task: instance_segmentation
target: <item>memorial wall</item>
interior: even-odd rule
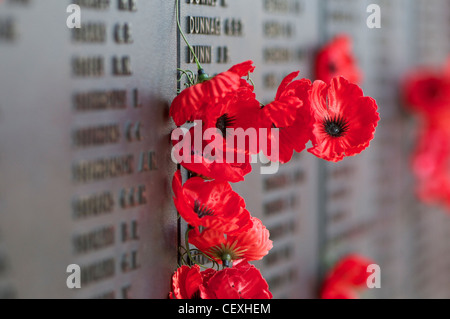
[[[185,85],[176,68],[197,72],[195,60],[177,30],[175,0],[2,0],[0,4],[0,223],[0,298],[168,298],[171,277],[179,261],[178,246],[186,226],[178,217],[172,202],[172,177],[177,167],[171,159],[170,133],[174,126],[169,116],[170,102]],[[337,163],[326,162],[305,151],[296,155],[275,174],[262,175],[256,163],[251,174],[233,187],[246,201],[248,210],[269,229],[274,246],[267,256],[254,264],[260,269],[275,298],[318,298],[324,275],[346,253],[357,253],[372,258],[381,268],[381,288],[367,290],[361,296],[366,298],[450,298],[450,244],[450,215],[444,209],[420,203],[414,195],[414,179],[410,170],[410,158],[414,142],[416,121],[401,108],[399,83],[408,70],[422,64],[438,66],[443,64],[449,52],[450,2],[443,0],[324,0],[181,0],[178,8],[181,27],[207,73],[217,74],[240,62],[253,59],[256,69],[252,76],[257,95],[263,104],[273,100],[281,80],[292,71],[300,70],[300,76],[314,80],[314,62],[317,50],[336,35],[345,33],[353,39],[353,48],[364,76],[362,86],[364,93],[376,99],[381,119],[370,147],[360,154]],[[73,264],[81,266],[81,289],[67,288],[67,267]],[[369,28],[367,23],[371,3],[381,7],[381,28]],[[68,27],[71,4],[81,7],[81,28]]]

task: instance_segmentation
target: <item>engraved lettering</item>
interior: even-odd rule
[[[90,252],[99,250],[113,245],[115,241],[115,230],[114,226],[106,226],[83,234],[76,235],[73,237],[73,241],[74,252],[77,254],[85,254]]]
[[[94,57],[76,57],[72,59],[72,71],[73,75],[80,77],[99,77],[104,75],[104,58],[101,56]]]
[[[129,56],[118,57],[116,56],[114,57],[113,58],[113,74],[117,76],[128,76],[132,74],[131,65],[131,60]]]
[[[217,63],[228,63],[229,61],[229,54],[228,47],[226,46],[221,46],[217,48]]]
[[[75,130],[72,135],[73,145],[76,147],[82,147],[97,146],[101,145],[118,143],[120,139],[120,130],[118,124],[111,124],[113,125],[108,125],[93,127],[84,128]]]
[[[79,198],[75,199],[72,203],[73,219],[81,219],[98,216],[110,213],[113,211],[114,206],[114,202],[113,195],[109,192],[103,192],[105,193],[91,195],[91,196]]]
[[[132,220],[130,224],[126,223],[122,223],[121,226],[121,238],[122,242],[132,241],[137,240],[139,240],[138,230],[138,224],[136,220]]]
[[[138,89],[134,89],[133,92],[133,106],[136,108],[143,106],[142,105],[140,102],[139,96],[139,92]]]
[[[74,94],[73,99],[74,109],[78,111],[94,111],[99,110],[118,109],[122,109],[126,108],[127,100],[127,90],[113,90],[111,91],[98,91],[86,92],[78,93]]]
[[[216,6],[217,0],[187,0],[187,3],[192,4],[201,5]]]
[[[295,27],[290,23],[279,22],[275,21],[266,21],[263,25],[263,32],[265,36],[265,37],[270,38],[290,38],[294,36],[294,31]]]
[[[136,141],[140,141],[142,136],[141,131],[141,122],[137,122],[133,124],[133,122],[129,121],[127,121],[125,125],[125,134],[126,138],[129,142]]]
[[[115,39],[116,43],[123,44],[128,44],[133,43],[133,40],[131,30],[131,24],[129,23],[125,23],[121,24],[119,23],[115,25],[114,30]]]
[[[95,262],[86,266],[82,266],[81,271],[81,278],[82,286],[85,286],[89,284],[107,279],[113,277],[115,274],[115,262],[114,258],[110,258]]]
[[[121,262],[121,268],[122,272],[129,272],[138,269],[140,266],[138,262],[138,260],[137,251],[134,250],[129,253],[125,253],[122,255]]]
[[[196,45],[198,46],[192,46],[195,53],[200,63],[206,64],[210,64],[212,61],[212,47],[210,46],[200,46]],[[193,55],[191,51],[187,47],[188,53],[188,63],[195,63],[194,55]]]
[[[153,150],[148,152],[141,152],[139,160],[138,168],[138,172],[140,172],[153,171],[158,170],[156,158],[156,154]]]
[[[80,6],[80,7],[85,8],[97,9],[101,10],[108,9],[110,5],[110,0],[73,0],[73,3]]]
[[[137,11],[137,5],[136,0],[118,0],[118,9],[122,11]]]
[[[301,12],[302,10],[302,3],[298,0],[264,0],[264,8],[267,12],[274,13],[292,13],[297,14]]]
[[[73,179],[76,182],[86,183],[89,182],[103,180],[110,178],[119,177],[119,176],[128,175],[133,173],[133,162],[134,158],[133,155],[124,155],[126,156],[121,156],[109,158],[103,158],[90,161],[81,161],[73,165],[72,169]]]
[[[81,24],[81,28],[72,28],[72,39],[74,42],[97,43],[104,43],[106,40],[106,25],[103,23],[89,23],[85,24]]]
[[[145,185],[140,185],[136,188],[134,187],[128,188],[123,188],[120,190],[119,197],[119,202],[121,206],[122,209],[132,208],[131,207],[143,205],[147,203],[146,194],[146,189]]]
[[[205,17],[198,17],[191,16],[187,17],[188,21],[188,32],[191,34],[214,35],[221,35],[221,19],[216,17],[215,18]]]
[[[16,38],[17,31],[16,30],[16,25],[15,21],[11,18],[0,18],[0,41],[4,41],[11,42],[15,40]]]
[[[268,48],[264,49],[263,53],[264,61],[267,62],[274,62],[278,63],[287,62],[291,61],[292,57],[292,55],[291,51],[287,48],[280,48],[274,47],[276,48]]]
[[[239,19],[231,18],[233,19],[226,19],[225,22],[225,34],[229,36],[242,36],[243,34],[243,22]]]

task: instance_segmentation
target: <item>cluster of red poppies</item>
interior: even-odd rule
[[[413,71],[406,76],[403,88],[403,93],[406,108],[419,116],[419,127],[417,139],[417,144],[412,157],[412,167],[416,180],[416,192],[419,199],[428,204],[439,204],[444,205],[450,209],[450,63],[441,69],[421,68]]]
[[[279,87],[273,102],[263,106],[256,98],[253,83],[249,77],[254,70],[253,61],[243,62],[211,78],[200,68],[197,82],[182,91],[172,102],[170,114],[177,126],[185,128],[172,136],[175,158],[188,172],[189,177],[184,182],[180,170],[176,171],[173,181],[174,203],[180,215],[187,223],[185,253],[188,257],[187,265],[181,266],[173,276],[171,298],[272,298],[267,284],[258,269],[247,262],[263,258],[272,247],[269,232],[259,219],[252,217],[246,208],[245,201],[234,191],[229,183],[242,181],[251,170],[252,156],[262,153],[273,162],[286,163],[291,159],[294,151],[302,152],[310,140],[312,144],[308,151],[320,158],[335,162],[359,153],[370,145],[379,119],[375,100],[364,96],[358,85],[348,81],[342,74],[356,80],[355,74],[357,70],[351,57],[348,40],[339,38],[319,54],[317,65],[326,64],[329,78],[312,82],[307,79],[297,79],[299,72],[294,72],[285,77]],[[194,245],[201,254],[217,265],[223,265],[223,270],[209,268],[201,271],[192,258],[189,244]],[[239,141],[239,132],[254,137]]]

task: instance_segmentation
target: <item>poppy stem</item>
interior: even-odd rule
[[[192,54],[197,65],[198,71],[203,70],[203,68],[200,63],[198,59],[192,46],[188,42],[184,33],[182,30],[179,19],[179,0],[176,0],[176,19],[178,28],[181,35],[183,39],[187,45],[189,49]]]
[[[249,80],[250,82],[255,89],[255,85],[253,81],[250,76],[250,72],[249,71],[247,78],[248,82]]]

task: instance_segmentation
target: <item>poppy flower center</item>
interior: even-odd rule
[[[209,208],[204,204],[200,204],[200,203],[197,199],[194,203],[194,212],[199,216],[197,217],[202,218],[205,216],[213,216],[214,214],[214,210]]]
[[[432,86],[434,85],[427,87],[427,93],[430,99],[437,99],[439,96],[439,88],[436,86]]]
[[[323,121],[323,125],[325,132],[329,135],[333,137],[340,137],[344,135],[348,130],[349,126],[346,120],[341,117],[343,116],[337,115],[333,116],[335,117],[328,117]]]
[[[226,135],[226,129],[230,127],[234,124],[235,120],[234,118],[229,116],[227,113],[225,113],[217,119],[216,124],[216,128],[217,128],[222,132],[222,136],[225,137]]]
[[[190,298],[190,299],[199,300],[201,299],[201,295],[200,290],[196,290],[198,291],[194,292]]]
[[[330,62],[328,65],[328,68],[331,73],[335,73],[337,72],[337,68],[335,63],[334,62]]]

